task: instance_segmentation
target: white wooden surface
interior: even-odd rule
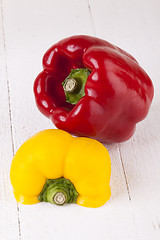
[[[0,0],[0,240],[49,240],[54,239],[59,240],[63,239],[70,240],[74,239],[111,240],[160,240],[160,103],[160,27],[160,0],[98,0],[69,0],[65,1],[45,0]],[[112,161],[112,170],[111,183],[112,197],[103,207],[96,209],[85,208],[75,205],[59,207],[44,203],[28,206],[17,204],[13,196],[9,176],[10,165],[13,155],[19,147],[26,139],[40,130],[54,127],[51,122],[40,113],[35,106],[32,88],[35,77],[41,70],[41,60],[44,53],[51,45],[63,38],[75,34],[86,34],[101,37],[119,46],[133,55],[152,78],[155,88],[154,100],[148,117],[138,125],[135,135],[127,142],[120,144],[107,145]]]

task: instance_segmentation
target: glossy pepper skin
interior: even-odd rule
[[[52,46],[45,54],[43,58],[43,71],[37,77],[34,84],[34,92],[37,106],[42,113],[51,119],[57,128],[65,130],[75,135],[91,137],[105,143],[123,142],[129,139],[133,134],[136,128],[136,124],[142,120],[147,116],[154,92],[151,80],[144,70],[140,66],[136,60],[128,53],[104,40],[93,37],[80,35],[70,37],[63,40]],[[72,69],[77,69],[80,68],[87,68],[90,72],[85,85],[85,95],[75,105],[66,102],[65,95],[62,84],[64,80],[70,73]]]
[[[17,201],[26,204],[31,204],[38,203],[44,190],[44,186],[55,180],[60,180],[59,185],[65,179],[67,185],[69,180],[74,186],[77,192],[73,201],[74,203],[76,198],[76,203],[85,207],[93,207],[93,208],[102,206],[110,197],[111,192],[109,184],[111,172],[110,156],[107,150],[102,144],[95,140],[82,137],[79,138],[73,137],[68,133],[62,130],[49,129],[38,133],[26,141],[19,149],[15,155],[11,164],[10,177],[14,191],[14,195]],[[50,195],[48,201],[52,203],[52,195]],[[74,192],[73,185],[71,191]]]

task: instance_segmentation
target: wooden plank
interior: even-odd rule
[[[0,101],[1,105],[0,110],[0,239],[10,240],[11,238],[16,240],[19,239],[19,231],[18,216],[17,205],[13,198],[12,189],[9,178],[10,165],[13,155],[13,148],[12,133],[11,135],[12,129],[11,121],[10,104],[9,79],[8,80],[7,70],[6,48],[5,43],[5,36],[3,22],[3,10],[2,3],[0,0]]]
[[[124,143],[120,145],[120,149],[125,167],[131,195],[132,199],[132,205],[134,209],[135,215],[135,219],[137,226],[138,231],[140,236],[146,236],[145,240],[146,239],[159,239],[160,235],[160,230],[159,226],[160,218],[160,192],[159,188],[160,178],[160,161],[159,163],[160,155],[160,140],[156,133],[160,131],[159,121],[160,119],[160,113],[156,109],[155,104],[153,104],[150,114],[147,119],[138,126],[136,133],[132,139],[126,144]]]
[[[149,116],[142,123],[138,124],[136,132],[133,138],[127,142],[119,145],[121,160],[131,201],[132,214],[134,215],[136,229],[138,238],[147,240],[160,238],[160,204],[160,192],[159,188],[160,178],[160,150],[160,141],[158,133],[160,132],[160,127],[159,123],[160,119],[159,103],[160,99],[159,95],[160,83],[160,74],[157,70],[160,59],[159,45],[160,33],[157,29],[159,29],[159,2],[155,0],[153,1],[126,1],[128,0],[120,1],[115,0],[111,6],[108,1],[101,0],[97,2],[93,0],[90,0],[91,8],[94,18],[96,32],[98,36],[103,37],[107,40],[121,47],[135,56],[150,76],[154,83],[155,89],[155,96]]]

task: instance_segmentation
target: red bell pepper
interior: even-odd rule
[[[51,119],[57,128],[65,130],[75,135],[91,137],[105,143],[121,142],[129,139],[133,134],[137,123],[145,118],[148,112],[153,96],[154,90],[151,80],[144,70],[140,66],[136,60],[128,53],[104,40],[93,37],[80,35],[70,37],[63,40],[52,46],[45,54],[43,58],[43,65],[44,69],[37,77],[34,84],[34,90],[37,107],[43,114]]]

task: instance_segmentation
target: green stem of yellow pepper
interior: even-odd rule
[[[40,201],[49,202],[53,204],[60,205],[62,205],[66,203],[76,203],[77,201],[78,193],[75,188],[71,181],[62,177],[63,178],[53,179],[48,179],[45,184],[39,196],[38,200]]]

